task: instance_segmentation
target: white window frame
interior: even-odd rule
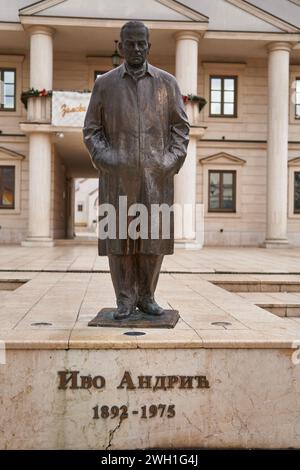
[[[21,101],[22,85],[23,80],[22,71],[22,64],[24,60],[24,55],[0,55],[0,68],[3,69],[7,68],[10,69],[12,68],[16,70],[16,78],[15,76],[16,84],[16,91],[15,102],[16,106],[14,111],[4,110],[0,110],[0,117],[19,116],[23,114],[23,110],[24,106]]]

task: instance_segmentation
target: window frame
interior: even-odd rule
[[[298,104],[295,98],[294,109],[294,118],[297,122],[298,121],[300,120],[300,112],[298,118],[297,116],[297,106],[299,106],[300,108],[300,99]],[[297,87],[297,81],[298,81],[300,85],[300,75],[295,77],[295,83]],[[296,98],[297,89],[296,87],[295,92],[295,96]],[[300,92],[299,95],[300,97]]]
[[[237,214],[237,209],[236,199],[237,191],[236,185],[237,177],[237,170],[227,170],[209,169],[208,172],[208,210],[207,208],[208,213],[226,213]],[[233,209],[229,209],[227,208],[221,207],[223,199],[222,200],[223,194],[223,173],[231,173],[233,176],[233,184],[232,182],[233,190]],[[214,173],[220,174],[219,193],[219,208],[210,208],[210,175]]]
[[[289,85],[290,83],[289,92],[289,124],[292,125],[299,126],[300,122],[300,116],[298,119],[296,116],[296,80],[300,80],[300,65],[290,65],[290,74]],[[295,131],[297,132],[296,128]]]
[[[238,91],[237,93],[238,87],[238,75],[209,74],[209,117],[216,118],[238,118]],[[225,79],[234,79],[234,103],[233,101],[234,109],[234,114],[224,114],[224,83]],[[212,79],[221,79],[221,99],[220,103],[221,107],[221,114],[215,114],[211,112],[211,108],[212,100],[211,102],[212,86]]]
[[[295,157],[288,160],[288,218],[292,220],[293,219],[300,219],[300,212],[294,212],[294,202],[295,194],[294,196],[295,186],[295,175],[294,177],[295,172],[300,172],[300,157]]]
[[[0,167],[11,166],[15,167],[14,178],[14,208],[5,208],[0,205],[0,216],[3,216],[13,214],[21,214],[21,190],[24,190],[24,188],[21,188],[21,181],[22,163],[24,157],[17,158],[8,156],[4,152],[0,152]]]
[[[293,214],[298,215],[300,215],[300,208],[298,209],[295,208],[295,181],[296,175],[299,175],[300,177],[300,170],[296,170],[294,171],[293,172]]]
[[[13,205],[9,206],[1,205],[1,200],[0,203],[0,210],[6,211],[11,210],[9,211],[15,210],[16,206],[16,166],[14,165],[5,164],[0,164],[0,173],[2,169],[6,169],[11,168],[13,169]]]
[[[12,55],[0,54],[0,68],[6,70],[13,69],[16,71],[15,80],[15,109],[4,109],[0,108],[0,117],[13,117],[18,116],[26,118],[26,112],[25,108],[22,103],[20,98],[23,87],[23,64],[25,56],[23,55]]]
[[[247,62],[209,62],[203,61],[200,65],[200,73],[199,94],[205,97],[208,103],[201,112],[203,122],[208,124],[213,123],[228,123],[232,124],[239,123],[244,123],[247,118],[246,114],[247,110],[246,96],[244,91],[247,84],[245,80],[245,74],[247,67]],[[209,116],[210,88],[210,75],[221,76],[237,76],[237,85],[236,89],[237,95],[237,116],[233,118],[229,116],[222,117],[218,116]],[[201,81],[201,75],[203,78]]]
[[[14,67],[4,67],[0,65],[0,82],[1,80],[4,84],[4,72],[14,72],[14,96],[13,94],[14,100],[14,107],[12,108],[5,108],[3,103],[0,102],[0,112],[14,112],[16,111],[17,91],[17,69]]]

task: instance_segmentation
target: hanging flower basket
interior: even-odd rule
[[[198,103],[198,107],[199,113],[207,103],[206,99],[196,95],[192,94],[187,94],[189,95],[182,95],[183,100],[185,104],[189,102],[191,102]]]
[[[28,99],[32,97],[51,97],[52,95],[52,91],[43,89],[44,90],[40,90],[32,88],[30,89],[22,92],[21,96],[21,100],[24,105],[26,110],[27,110]]]

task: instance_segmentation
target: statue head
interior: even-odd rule
[[[130,21],[123,25],[121,30],[120,37],[119,48],[120,52],[125,59],[129,66],[135,68],[140,68],[145,62],[150,49],[151,44],[149,42],[149,31],[147,27],[140,21]]]

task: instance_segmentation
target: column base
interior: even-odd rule
[[[44,237],[28,237],[28,238],[22,241],[21,244],[22,247],[53,247],[54,245],[55,244],[53,239],[52,238]]]
[[[183,240],[175,240],[175,241],[174,245],[175,249],[197,250],[199,250],[203,248],[203,243],[202,243],[197,240],[187,240],[181,239]]]
[[[275,248],[273,249],[280,248],[285,248],[289,247],[289,243],[288,239],[266,239],[262,246],[265,248]]]

